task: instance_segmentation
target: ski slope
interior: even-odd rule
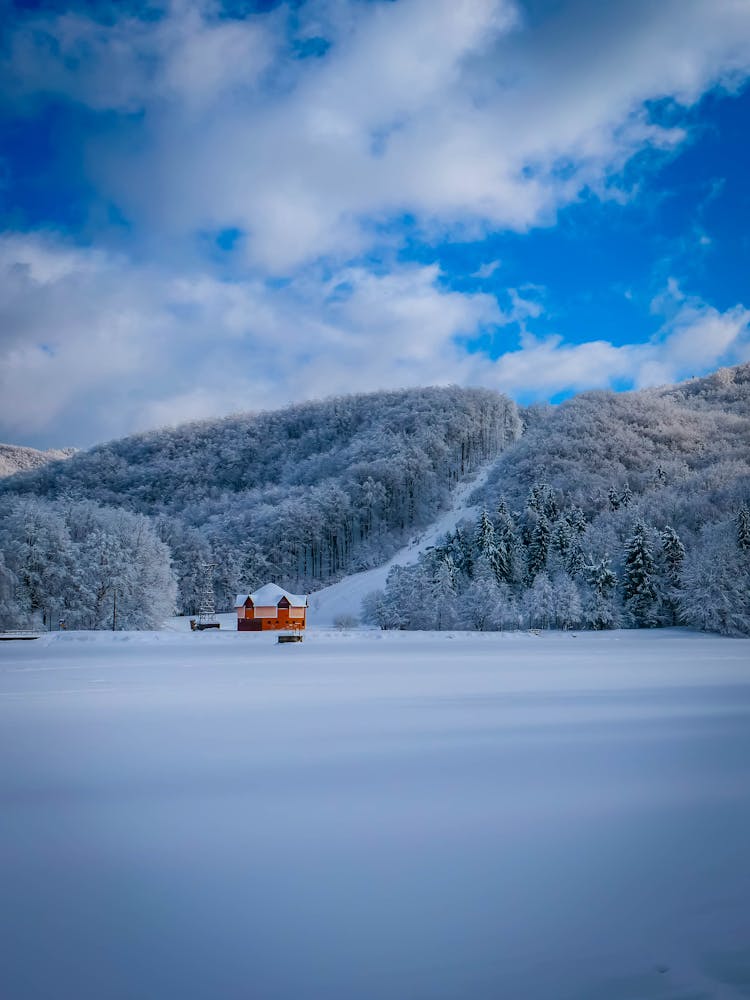
[[[362,601],[369,593],[383,588],[391,567],[414,564],[423,552],[456,526],[463,519],[478,514],[478,508],[469,504],[468,499],[475,490],[484,485],[495,460],[482,467],[475,477],[458,485],[452,495],[452,504],[435,522],[417,535],[385,564],[350,576],[309,596],[308,627],[332,627],[340,616],[344,616],[359,619]]]
[[[58,633],[27,642],[0,642],[0,996],[5,1000],[567,1000],[742,1000],[750,986],[748,922],[750,817],[750,642],[675,630],[587,633],[423,633],[311,630],[299,645],[277,645],[273,635],[222,632]]]

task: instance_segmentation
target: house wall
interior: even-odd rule
[[[298,628],[305,628],[306,623],[304,617],[300,619],[296,618],[292,621],[286,616],[280,616],[276,618],[257,618],[253,619],[243,618],[238,618],[238,631],[261,631],[280,630],[287,629],[291,627]]]
[[[240,607],[236,609],[238,618],[237,627],[238,631],[258,631],[291,628],[306,628],[306,608],[293,608],[283,605],[282,606]]]

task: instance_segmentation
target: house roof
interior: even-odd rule
[[[292,594],[272,583],[268,583],[253,593],[236,595],[235,607],[242,607],[249,597],[255,606],[262,606],[267,607],[276,606],[282,597],[286,597],[291,607],[307,607],[307,596]]]

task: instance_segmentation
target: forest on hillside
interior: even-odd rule
[[[75,454],[76,449],[71,448],[42,451],[28,447],[0,444],[0,478],[10,476],[22,471],[33,469],[49,463],[67,458]]]
[[[107,534],[107,511],[117,510],[147,518],[150,529],[171,557],[178,588],[177,607],[188,614],[196,612],[205,589],[206,566],[210,567],[218,608],[231,608],[234,594],[273,580],[293,591],[309,591],[343,575],[384,561],[417,529],[426,526],[447,503],[453,487],[520,437],[521,423],[515,403],[491,390],[445,387],[362,394],[293,406],[269,413],[248,414],[132,436],[4,481],[0,492],[0,596],[7,620],[17,620],[53,603],[69,621],[88,613],[87,589],[60,571],[45,535],[70,529],[70,509],[99,520],[101,533]],[[113,593],[120,564],[111,554],[105,557],[111,568]]]
[[[686,624],[727,634],[750,634],[750,364],[670,388],[626,393],[588,392],[557,406],[533,407],[524,413],[526,429],[521,440],[499,458],[477,500],[484,509],[476,522],[461,524],[414,565],[393,570],[384,590],[366,601],[365,618],[385,628],[602,628]]]
[[[675,386],[624,393],[590,391],[556,406],[533,406],[520,411],[513,402],[487,389],[434,388],[356,395],[133,436],[7,479],[0,486],[0,625],[20,624],[42,614],[82,627],[110,627],[116,599],[121,627],[155,626],[175,609],[194,614],[212,587],[218,609],[231,607],[233,595],[272,580],[296,592],[311,591],[352,572],[380,564],[445,507],[456,484],[492,462],[485,486],[472,498],[483,512],[475,522],[463,522],[414,565],[393,570],[384,591],[367,599],[364,618],[385,628],[578,628],[641,627],[684,623],[728,634],[750,633],[750,364]]]

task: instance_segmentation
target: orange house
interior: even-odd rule
[[[274,584],[268,583],[252,594],[237,594],[235,605],[237,613],[237,631],[261,631],[285,629],[301,630],[306,627],[307,596],[303,595],[295,595],[285,591]]]

